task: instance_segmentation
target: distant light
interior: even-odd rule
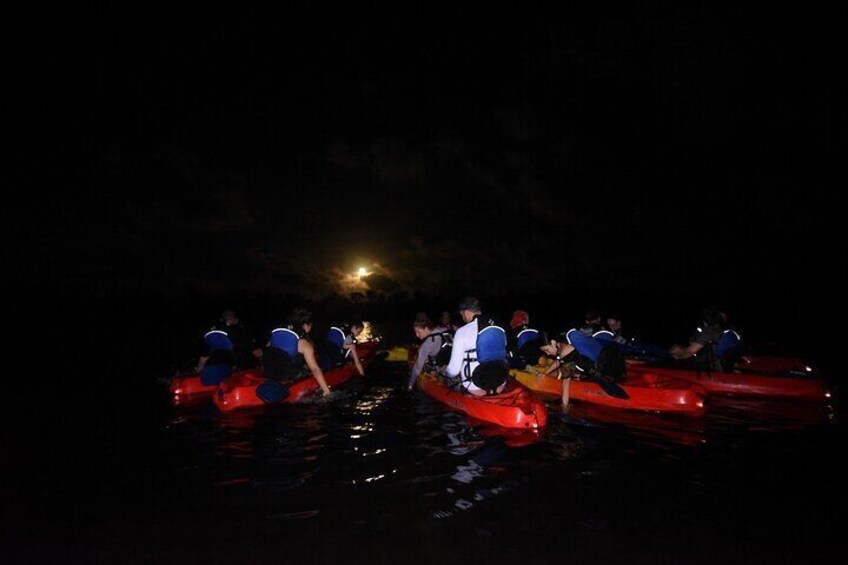
[[[367,275],[368,274],[366,268],[364,267],[359,267],[357,273],[359,277],[363,277]]]

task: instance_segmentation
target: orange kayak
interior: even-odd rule
[[[544,428],[547,422],[547,411],[543,403],[522,385],[510,379],[504,392],[498,395],[480,397],[455,391],[448,387],[439,376],[433,373],[420,373],[418,380],[419,386],[430,396],[453,409],[458,410],[477,420],[492,423],[505,428],[538,429]]]

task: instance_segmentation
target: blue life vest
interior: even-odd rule
[[[715,354],[718,359],[721,359],[738,348],[741,343],[741,336],[735,331],[731,329],[725,329],[715,346]]]
[[[326,340],[335,346],[341,349],[344,346],[346,338],[344,331],[338,327],[332,326],[328,331],[326,338]]]
[[[517,349],[521,350],[523,346],[524,346],[532,341],[539,339],[540,335],[538,330],[528,328],[523,330],[518,334],[516,342]]]
[[[298,352],[298,343],[300,336],[293,330],[289,328],[277,328],[272,331],[270,341],[270,345],[275,348],[287,353],[292,361],[294,360]]]
[[[210,386],[217,385],[224,381],[231,375],[233,370],[232,366],[225,364],[217,364],[211,365],[207,364],[200,372],[200,376],[201,384],[205,386]]]
[[[470,371],[470,363],[476,360],[479,364],[470,375],[466,373],[466,379],[474,383],[479,389],[484,390],[488,394],[496,394],[498,389],[505,383],[509,375],[508,360],[507,339],[505,330],[490,319],[485,320],[477,318],[478,328],[475,349],[467,353],[466,371]],[[476,354],[476,358],[471,358],[472,351]]]
[[[226,350],[233,351],[234,346],[227,333],[220,330],[211,330],[204,335],[204,341],[206,344],[210,353],[219,350]]]
[[[494,361],[504,361],[508,358],[507,349],[507,340],[505,330],[499,326],[495,325],[487,325],[478,331],[476,342],[476,359],[478,363],[484,363]],[[480,323],[478,318],[478,325]]]

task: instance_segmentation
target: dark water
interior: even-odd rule
[[[48,407],[34,398],[27,403],[32,418],[20,420],[4,443],[4,509],[3,562],[124,563],[399,563],[521,563],[544,562],[657,563],[767,563],[846,562],[841,525],[846,514],[845,429],[824,407],[788,403],[715,401],[706,419],[694,420],[575,407],[564,416],[554,404],[546,434],[529,446],[470,426],[461,414],[446,411],[425,395],[403,391],[407,368],[402,364],[384,364],[336,391],[331,399],[222,416],[208,403],[172,408],[160,388],[139,387],[121,399],[83,389]]]

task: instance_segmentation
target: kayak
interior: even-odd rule
[[[282,385],[270,379],[265,378],[259,370],[250,370],[233,374],[230,378],[218,385],[213,397],[214,404],[223,412],[272,404],[296,402],[304,397],[320,391],[320,384],[310,375],[290,385]],[[358,374],[353,361],[348,361],[342,365],[323,371],[324,379],[329,387],[337,386]],[[357,345],[357,352],[365,369],[375,357],[377,342],[368,342]]]
[[[218,384],[205,385],[202,383],[200,375],[196,374],[181,376],[176,376],[172,378],[169,388],[169,390],[175,402],[180,400],[181,398],[191,396],[212,394],[217,388]]]
[[[407,362],[408,356],[409,355],[408,348],[404,347],[397,346],[390,349],[386,358],[386,362]]]
[[[211,384],[204,384],[203,380],[199,374],[195,373],[191,374],[175,376],[171,380],[169,387],[169,391],[172,396],[172,400],[174,404],[182,404],[189,400],[195,400],[207,395],[211,395],[218,389],[219,381],[215,379]],[[357,344],[357,352],[361,359],[365,359],[372,356],[376,353],[379,343],[375,340],[370,340]],[[250,371],[236,371],[229,377],[224,377],[226,379],[242,375]],[[258,370],[254,370],[250,373],[255,375]]]
[[[422,372],[418,379],[419,386],[430,396],[453,409],[461,411],[478,420],[495,424],[505,428],[536,429],[544,428],[547,422],[547,411],[543,403],[522,385],[510,379],[503,393],[496,395],[480,397],[455,391],[448,387],[439,376],[433,373]]]
[[[830,395],[824,382],[821,378],[797,376],[785,376],[781,374],[762,374],[743,372],[738,373],[710,372],[698,372],[688,368],[660,367],[652,367],[644,365],[628,365],[628,375],[653,375],[657,377],[667,377],[682,380],[702,386],[708,395],[754,396],[791,398],[809,400],[826,400]]]
[[[745,372],[750,372],[776,374],[784,374],[787,376],[811,376],[815,372],[814,368],[805,363],[801,360],[796,358],[756,355],[743,355],[735,369]]]
[[[216,390],[219,384],[231,376],[233,372],[233,367],[225,365],[206,366],[202,372],[185,375],[177,375],[171,379],[169,390],[172,396],[172,400],[175,405],[191,403],[193,401],[206,398]]]
[[[475,433],[486,438],[501,438],[505,446],[512,447],[522,447],[538,443],[542,438],[545,429],[533,428],[526,429],[520,428],[507,428],[490,423],[481,421],[472,417],[468,417],[469,424],[471,425]]]
[[[619,398],[608,395],[599,384],[586,380],[571,380],[569,392],[570,399],[615,408],[667,413],[676,413],[694,416],[704,415],[704,391],[699,385],[665,376],[646,373],[640,374],[630,374],[629,369],[625,380],[617,384],[627,393],[629,398]],[[512,373],[517,380],[531,390],[544,394],[562,396],[562,381],[555,377],[522,370],[513,370]]]

